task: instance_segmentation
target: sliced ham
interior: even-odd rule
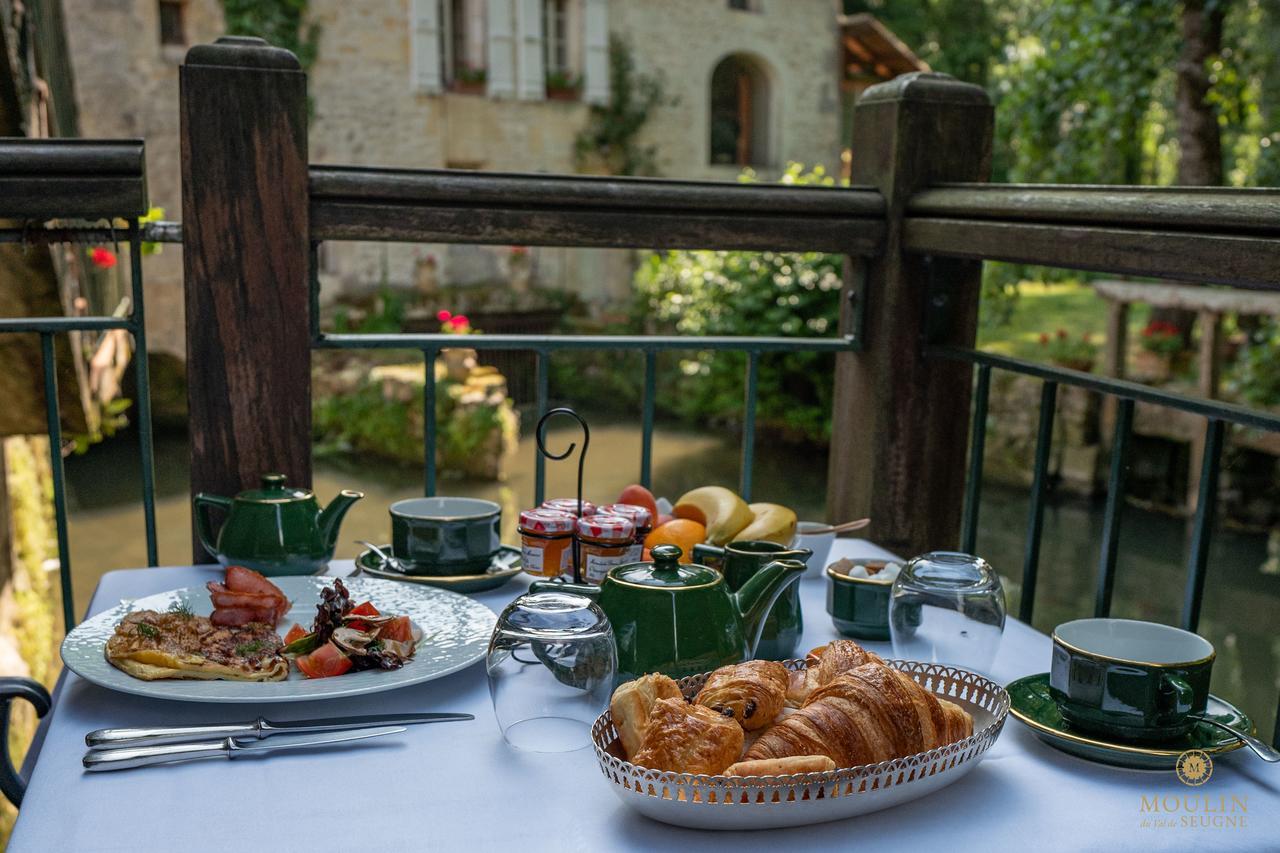
[[[215,608],[232,607],[242,607],[280,610],[284,601],[282,597],[255,593],[230,591],[225,585],[210,581],[207,585]]]
[[[233,565],[226,568],[225,577],[225,584],[228,590],[235,592],[240,592],[274,596],[283,601],[285,597],[282,591],[261,574],[245,567]]]
[[[215,625],[222,626],[241,626],[254,622],[263,623],[274,626],[278,618],[275,609],[262,610],[251,608],[232,607],[234,608],[214,608],[209,620]]]

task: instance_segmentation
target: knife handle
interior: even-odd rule
[[[89,750],[82,758],[86,771],[110,771],[210,758],[220,758],[229,757],[228,741],[215,741],[213,742],[162,745],[156,746],[129,746],[110,749],[97,748]]]
[[[85,737],[86,745],[92,748],[107,747],[115,748],[124,746],[137,747],[201,741],[220,740],[228,738],[256,738],[260,736],[260,720],[253,723],[214,725],[120,728],[101,729],[88,733]]]

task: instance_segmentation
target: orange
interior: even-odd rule
[[[644,547],[650,550],[656,545],[671,544],[679,546],[683,553],[680,562],[689,563],[693,562],[692,554],[694,545],[704,542],[706,535],[706,526],[693,520],[677,518],[654,528],[645,538]]]

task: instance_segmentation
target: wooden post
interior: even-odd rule
[[[205,491],[227,496],[258,484],[261,474],[280,471],[292,485],[310,486],[310,384],[308,171],[306,78],[293,54],[256,38],[228,37],[190,49],[180,73],[180,103],[186,332],[192,494]],[[194,536],[195,562],[209,559]]]
[[[841,333],[851,334],[855,317],[853,298],[864,299],[864,350],[838,356],[827,510],[833,521],[870,516],[869,538],[905,556],[957,545],[964,492],[972,378],[969,364],[923,357],[925,341],[972,347],[975,338],[982,263],[907,255],[902,249],[906,203],[916,191],[941,182],[986,180],[990,171],[994,111],[984,90],[941,74],[917,72],[868,88],[857,105],[853,121],[852,183],[878,187],[887,201],[888,226],[883,254],[867,262],[866,282],[859,294],[847,280],[841,319]]]

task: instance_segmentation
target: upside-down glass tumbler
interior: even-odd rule
[[[892,587],[889,616],[893,652],[895,658],[945,664],[988,675],[1000,643],[1006,616],[1004,593],[1000,578],[986,561],[976,556],[953,552],[932,552],[908,561]]]
[[[535,752],[566,752],[590,745],[590,727],[607,706],[612,690],[617,663],[612,627],[604,613],[591,599],[579,595],[550,591],[523,595],[507,607],[499,617],[487,652],[487,674],[496,719],[506,741],[517,749]]]

